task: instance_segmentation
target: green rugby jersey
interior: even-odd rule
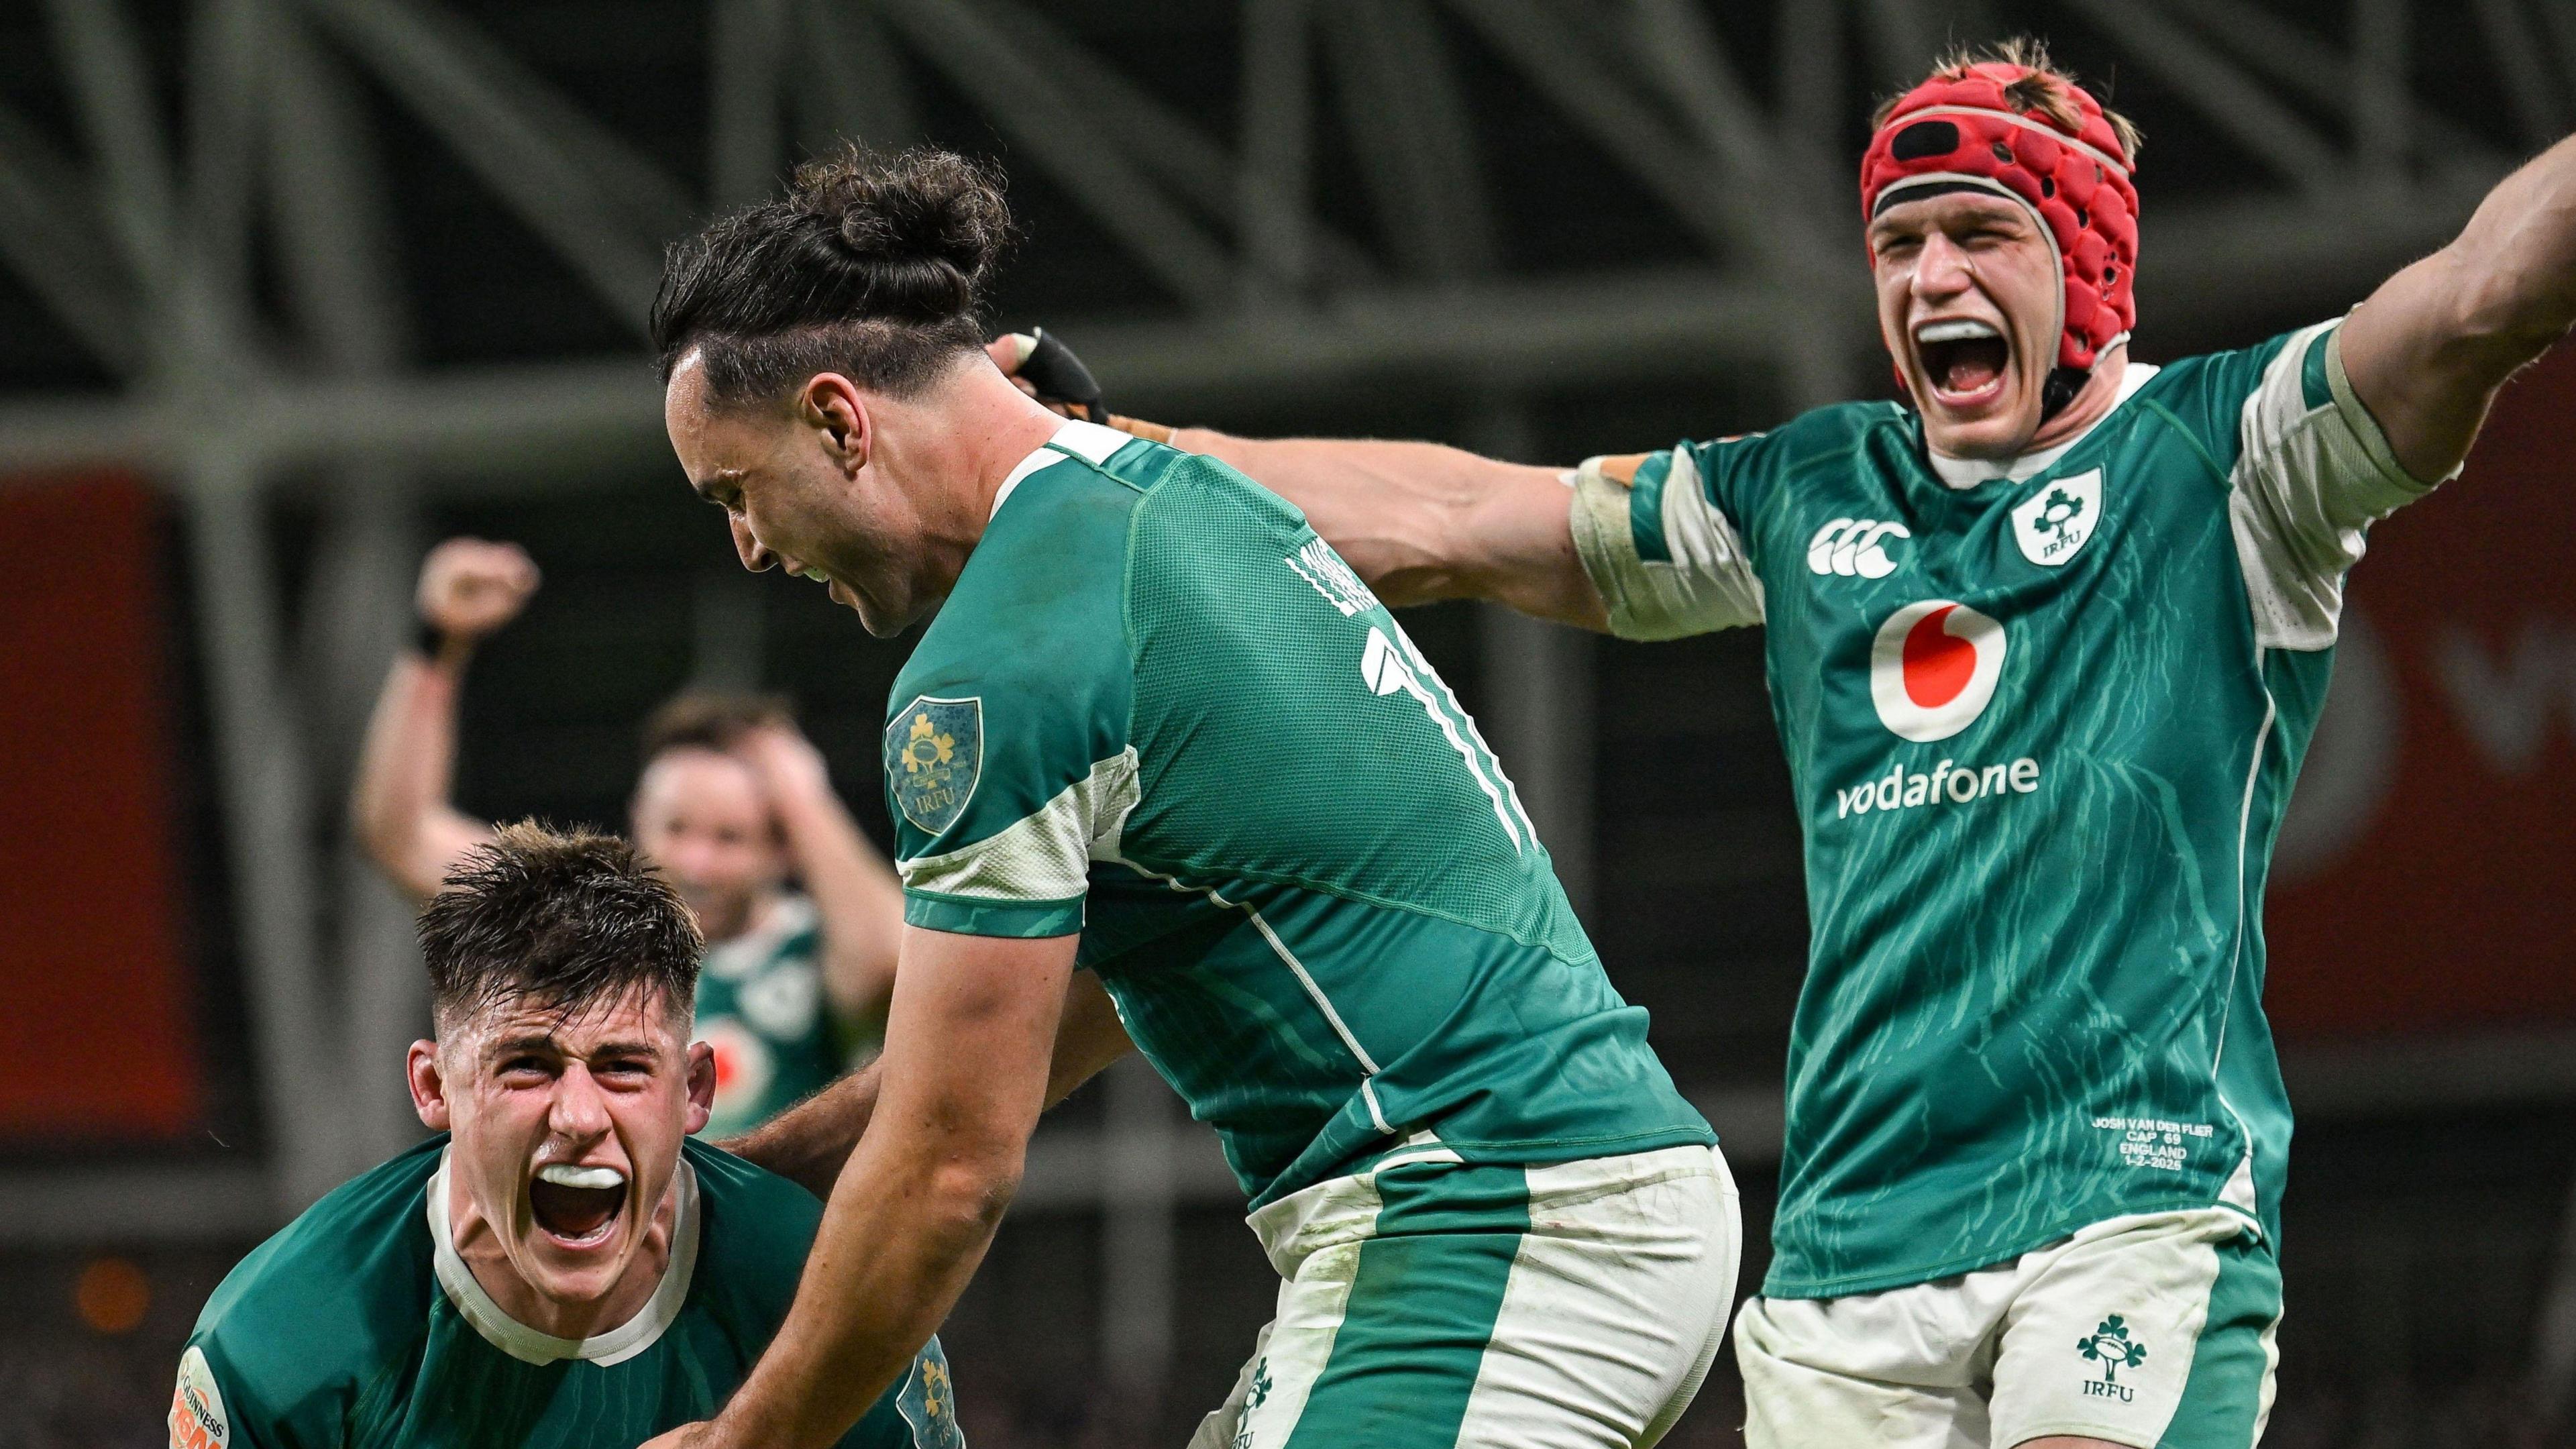
[[[1006,479],[991,524],[891,693],[885,764],[910,923],[941,931],[1015,937],[1081,936],[1077,960],[1107,987],[1136,1045],[1220,1137],[1244,1191],[1258,1204],[1380,1159],[1393,1147],[1470,1162],[1540,1164],[1715,1140],[1646,1045],[1646,1018],[1610,987],[1513,790],[1465,712],[1390,615],[1290,505],[1219,463],[1084,423],[1069,423]]]
[[[1768,433],[1587,464],[1576,475],[1576,543],[1621,635],[1649,639],[1762,622],[1772,703],[1803,817],[1813,943],[1790,1050],[1785,1155],[1768,1294],[1813,1297],[1872,1292],[1995,1264],[2116,1214],[2218,1203],[2273,1231],[2292,1122],[2259,999],[2264,971],[2261,900],[2271,846],[2327,685],[2343,585],[2368,523],[2420,495],[2344,379],[2330,323],[2243,350],[2127,370],[2115,410],[2069,445],[1993,467],[1928,456],[1915,416],[1891,403],[1827,406]]]
[[[695,1003],[694,1038],[707,1041],[716,1053],[717,1085],[711,1118],[701,1134],[713,1141],[746,1132],[835,1080],[849,1059],[822,984],[819,918],[810,898],[790,894],[777,900],[753,929],[733,939],[711,944],[703,955]]]
[[[628,1449],[677,1425],[711,1417],[747,1374],[787,1313],[822,1206],[798,1186],[694,1140],[684,1145],[670,1266],[649,1305],[619,1329],[579,1342],[547,1337],[504,1316],[453,1249],[447,1230],[444,1134],[337,1188],[239,1263],[210,1297],[184,1353],[169,1421],[171,1449]],[[944,1355],[933,1338],[905,1377],[840,1441],[841,1449],[962,1449]]]

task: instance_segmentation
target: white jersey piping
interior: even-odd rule
[[[1176,878],[1119,857],[1115,862],[1159,882],[1178,893],[1201,893],[1220,906],[1243,911],[1280,960],[1289,968],[1339,1039],[1364,1072],[1359,1089],[1377,1130],[1391,1134],[1394,1130],[1386,1118],[1370,1081],[1381,1069],[1342,1018],[1316,980],[1257,909],[1243,903],[1227,900],[1215,888],[1186,885]]]

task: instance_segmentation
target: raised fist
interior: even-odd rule
[[[518,545],[461,537],[444,541],[430,551],[423,563],[417,593],[417,607],[422,619],[450,638],[475,641],[506,624],[520,612],[539,584],[539,570]]]

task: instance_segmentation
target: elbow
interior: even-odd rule
[[[2449,330],[2455,347],[2465,352],[2496,359],[2509,368],[2530,361],[2566,335],[2576,320],[2576,273],[2561,275],[2542,269],[2489,266],[2464,276],[2455,275],[2447,292],[2452,310]]]
[[[1018,1190],[1024,1174],[1024,1150],[994,1151],[959,1156],[934,1168],[927,1178],[926,1193],[937,1229],[963,1240],[982,1240],[998,1227]]]
[[[393,846],[401,831],[388,805],[362,790],[352,795],[348,815],[348,823],[354,840],[365,854],[380,866],[389,869],[397,854]]]

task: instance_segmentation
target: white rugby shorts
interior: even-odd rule
[[[1191,1449],[1640,1449],[1658,1441],[1695,1395],[1723,1338],[1736,1280],[1741,1232],[1736,1190],[1720,1154],[1691,1146],[1541,1167],[1465,1166],[1444,1149],[1310,1187],[1255,1212],[1249,1221],[1283,1280],[1276,1311],[1226,1403],[1202,1422]]]
[[[1747,1393],[1747,1449],[2009,1449],[2033,1438],[2069,1434],[2142,1449],[2248,1449],[2259,1440],[2273,1401],[2282,1287],[2273,1251],[2237,1214],[2213,1208],[2116,1217],[1994,1268],[1878,1293],[1827,1299],[1752,1298],[1738,1317],[1736,1347]]]

